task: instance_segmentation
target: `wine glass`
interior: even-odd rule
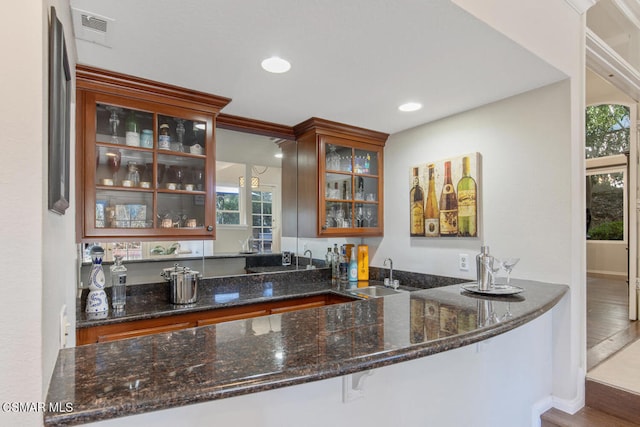
[[[204,174],[204,173],[203,169],[198,168],[193,170],[193,176],[196,186],[196,190],[201,191],[203,190]]]
[[[356,227],[363,227],[363,220],[364,216],[363,213],[363,209],[360,205],[357,209],[355,218],[356,220]]]
[[[109,150],[106,154],[108,161],[108,165],[110,170],[113,175],[113,184],[116,185],[118,172],[121,166],[121,154],[119,150]]]
[[[504,258],[502,261],[502,267],[505,271],[507,275],[506,282],[507,286],[511,285],[510,284],[510,275],[512,270],[519,261],[521,259],[517,258]]]
[[[365,219],[368,227],[372,227],[373,225],[372,220],[373,222],[373,208],[371,207],[367,207],[365,210]]]
[[[119,140],[117,134],[117,128],[120,121],[119,120],[118,112],[122,111],[120,108],[112,106],[107,106],[106,108],[111,114],[109,120],[111,131],[111,143],[115,144],[119,144]]]
[[[344,219],[345,213],[341,206],[336,211],[336,217],[335,215],[336,221],[336,225],[338,228],[342,228],[344,223]]]

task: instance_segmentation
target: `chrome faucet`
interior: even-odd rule
[[[391,258],[386,258],[383,263],[383,266],[386,266],[388,261],[389,263],[389,268],[390,266],[389,273],[388,284],[387,284],[385,279],[385,286],[390,286],[395,287],[394,281],[393,278],[393,262]]]
[[[313,259],[312,255],[312,251],[307,249],[306,251],[305,249],[304,256],[306,256],[308,252],[309,254],[309,263],[306,268],[307,270],[312,269],[316,268],[315,267],[312,263]]]

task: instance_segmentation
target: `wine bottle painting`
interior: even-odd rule
[[[476,152],[455,157],[421,164],[410,168],[409,212],[410,218],[410,237],[478,237],[480,228],[479,215],[479,201],[480,189],[479,185],[481,154]]]

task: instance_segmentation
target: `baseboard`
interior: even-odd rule
[[[617,280],[627,280],[628,276],[626,272],[622,273],[613,271],[601,270],[587,270],[587,276],[590,277],[606,279]]]
[[[531,427],[541,427],[541,418],[544,413],[553,407],[553,401],[552,396],[548,396],[533,404],[531,413],[532,415],[531,423]]]
[[[574,414],[585,406],[585,369],[579,368],[577,374],[576,396],[572,399],[565,399],[550,395],[540,400],[532,405],[532,427],[540,427],[542,414],[553,407],[569,414]]]

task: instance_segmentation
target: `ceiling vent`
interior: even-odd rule
[[[97,14],[74,8],[72,8],[72,12],[74,32],[77,39],[89,41],[98,44],[108,47],[112,47],[111,41],[114,30],[115,23],[114,19],[102,16]]]

